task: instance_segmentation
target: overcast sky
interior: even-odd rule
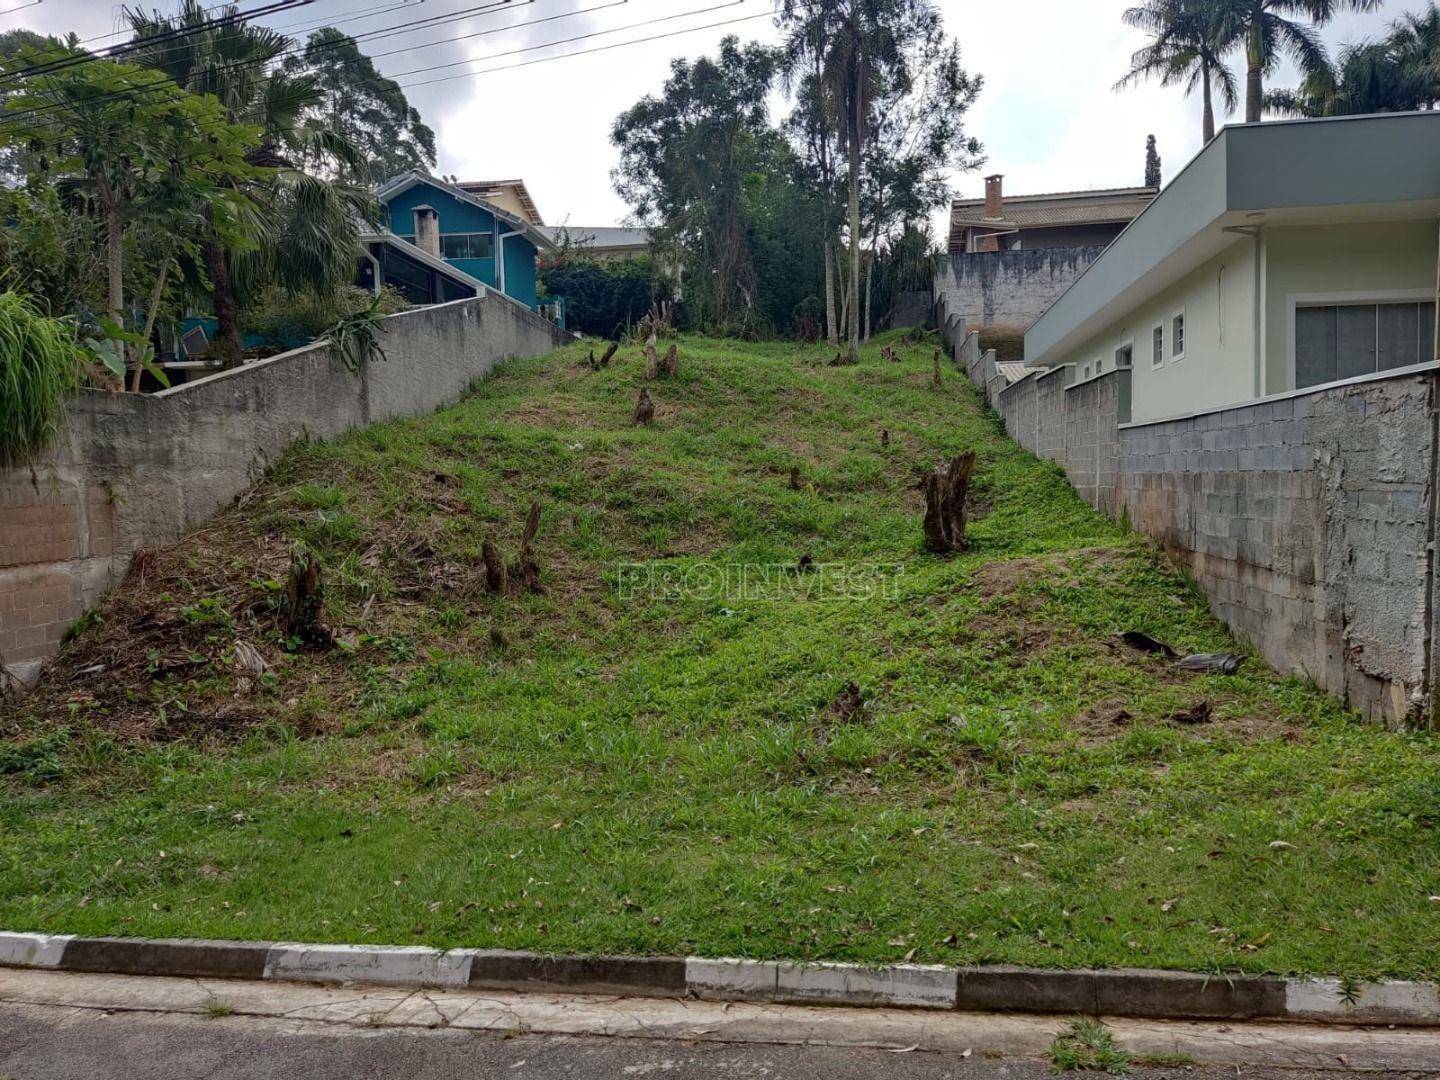
[[[619,223],[628,211],[613,191],[609,173],[617,158],[607,136],[615,116],[643,95],[660,91],[673,58],[712,52],[727,32],[774,42],[773,0],[511,0],[501,10],[362,44],[381,69],[404,85],[483,69],[489,72],[413,88],[409,97],[438,135],[439,171],[466,179],[524,178],[547,223],[597,226]],[[966,125],[986,146],[986,168],[954,179],[958,195],[980,195],[982,173],[1004,172],[1010,194],[1133,185],[1142,181],[1146,135],[1156,134],[1167,180],[1200,148],[1200,102],[1178,90],[1147,86],[1117,95],[1111,87],[1144,37],[1122,25],[1120,13],[1135,0],[939,0],[949,32],[960,39],[967,68],[984,76],[985,87]],[[306,7],[262,20],[295,33],[328,21],[357,36],[400,24],[479,8],[486,0],[317,0]],[[86,39],[120,27],[120,5],[96,0],[45,0],[0,18],[0,30],[23,26],[46,32],[76,31]],[[1387,0],[1381,12],[1342,16],[1323,31],[1332,47],[1381,34],[1399,13],[1420,8],[1425,0]],[[494,69],[677,31],[677,36],[507,70]],[[172,11],[175,0],[147,0],[145,7]],[[533,47],[599,32],[596,37],[547,48]],[[471,62],[430,72],[402,74],[457,61]],[[274,0],[245,0],[241,8],[263,7]],[[749,16],[735,25],[687,31]],[[1295,82],[1287,69],[1274,84]],[[459,42],[456,37],[501,29]],[[1,9],[27,0],[0,0]]]

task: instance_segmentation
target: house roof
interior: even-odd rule
[[[1008,196],[1003,199],[1003,219],[986,218],[984,198],[956,200],[952,203],[951,232],[950,240],[952,247],[959,245],[961,229],[983,228],[995,231],[1014,231],[1018,229],[1130,222],[1155,198],[1158,188],[1134,188]]]
[[[541,215],[523,180],[515,179],[511,180],[481,181],[460,181],[458,187],[484,198],[491,193],[506,189],[513,190],[531,224],[538,226],[544,225]]]
[[[574,245],[600,251],[630,248],[647,248],[650,241],[650,231],[645,228],[605,227],[588,227],[564,225],[553,227],[542,227],[541,231],[545,233],[558,245],[568,242]]]
[[[391,179],[377,189],[376,196],[381,202],[387,202],[418,184],[425,184],[450,195],[458,200],[484,209],[513,228],[514,232],[524,234],[540,251],[553,251],[556,247],[549,237],[534,225],[522,218],[493,204],[462,188],[418,170],[412,170]]]
[[[1231,125],[1222,130],[1026,331],[1025,354],[1028,367],[1055,366],[1073,349],[1230,247],[1272,226],[1413,219],[1432,229],[1440,208],[1440,110]]]

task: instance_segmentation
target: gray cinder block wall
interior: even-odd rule
[[[943,301],[950,312],[986,329],[1020,332],[1052,304],[1103,251],[1103,245],[995,252],[956,254],[943,258],[933,286],[936,302]]]
[[[135,550],[170,543],[246,490],[269,463],[300,437],[329,437],[372,421],[427,412],[454,399],[503,359],[542,353],[573,339],[540,316],[494,292],[481,297],[399,314],[386,319],[380,342],[389,360],[372,362],[357,374],[349,373],[321,343],[147,396],[85,391],[74,403],[66,428],[45,456],[26,467],[0,470],[0,664],[14,676],[28,680],[57,648],[66,629],[125,571]]]
[[[1039,373],[1001,389],[988,377],[976,338],[950,316],[940,326],[957,359],[998,410],[1011,436],[1039,456],[1059,462],[1082,497],[1111,516],[1127,515],[1134,528],[1155,538],[1196,577],[1214,612],[1279,670],[1308,678],[1372,718],[1415,726],[1435,723],[1433,644],[1439,610],[1432,552],[1436,533],[1438,371],[1430,370],[1378,377],[1161,422],[1130,424],[1129,371],[1114,371],[1068,386],[1069,368]]]

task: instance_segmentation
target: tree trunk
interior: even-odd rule
[[[835,298],[836,279],[835,263],[834,236],[832,232],[825,241],[825,293],[827,341],[832,346],[838,345],[837,316]]]
[[[158,308],[170,270],[171,259],[167,257],[162,264],[152,292],[142,337],[148,343],[153,332],[158,313]],[[141,345],[137,348],[142,351],[136,358],[136,363],[132,373],[131,392],[140,392],[142,369],[139,362],[145,346]]]
[[[116,325],[123,327],[124,290],[123,285],[123,224],[117,207],[112,202],[107,211],[107,315]],[[123,370],[128,361],[125,342],[117,339],[114,343]],[[124,389],[124,374],[119,377],[119,389]]]
[[[854,115],[852,119],[849,143],[849,222],[851,249],[850,255],[851,309],[851,318],[849,326],[850,363],[858,363],[860,345],[859,324],[860,255],[861,247],[860,222],[860,182],[862,106],[858,72],[854,96]]]
[[[923,524],[924,545],[927,551],[941,553],[964,550],[966,543],[968,491],[975,463],[975,451],[969,450],[951,460],[948,466],[936,468],[926,476],[924,486],[926,509]]]
[[[238,325],[238,310],[228,264],[228,257],[222,245],[212,238],[205,243],[205,254],[207,269],[211,279],[214,313],[218,323],[216,343],[212,353],[219,358],[226,369],[240,365],[242,348]]]
[[[1263,91],[1262,69],[1263,61],[1263,44],[1261,40],[1262,28],[1259,11],[1252,14],[1252,23],[1247,50],[1246,117],[1246,123],[1258,123],[1261,119]]]
[[[865,268],[864,309],[864,318],[863,339],[868,342],[872,335],[873,279],[875,260],[875,253],[878,249],[878,241],[872,248],[872,255]]]
[[[1215,137],[1215,120],[1213,104],[1211,69],[1207,60],[1203,66],[1203,144],[1207,145]]]

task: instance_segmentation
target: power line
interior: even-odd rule
[[[631,25],[606,29],[552,42],[529,46],[481,58],[472,58],[395,73],[391,78],[398,79],[410,75],[450,68],[485,60],[501,58],[596,38],[647,26],[734,7],[747,2],[747,0],[728,0],[707,8],[697,9],[642,21]]]
[[[475,72],[467,72],[425,81],[403,84],[396,88],[400,90],[533,66],[554,61],[606,52],[635,45],[670,39],[692,33],[749,22],[774,15],[775,9],[764,12],[670,32],[550,57],[542,57],[523,62]]]
[[[600,11],[627,4],[630,0],[611,0],[611,2],[588,8],[583,8],[525,22],[447,38],[383,52],[366,54],[372,60],[433,46],[443,45],[506,32],[520,27],[533,26]],[[389,78],[398,78],[398,74]]]
[[[393,11],[423,5],[427,0],[400,0],[400,2],[394,2],[378,5],[358,11],[345,13],[343,18],[311,23],[301,22],[278,25],[270,28],[277,31],[298,33],[316,27],[360,20]]]
[[[177,27],[139,38],[96,52],[72,53],[1,74],[0,79],[16,80],[55,72],[99,60],[114,60],[155,44],[172,41],[177,38],[241,23],[257,17],[311,4],[316,0],[273,0],[266,6],[245,11],[233,10],[218,18],[190,27]]]
[[[8,15],[21,10],[41,4],[44,0],[28,0],[28,2],[23,3],[4,9],[0,9],[0,16]]]
[[[218,72],[232,72],[263,65],[285,57],[304,53],[309,56],[364,39],[392,37],[436,24],[500,10],[516,0],[491,0],[486,4],[447,15],[435,16],[383,28],[360,35],[348,36],[312,49],[302,44],[297,44],[269,57],[257,60],[239,61],[219,67]],[[173,82],[165,73],[157,72],[157,78],[147,84],[96,95],[88,100],[91,104],[121,97],[133,96],[148,89],[157,89]],[[4,115],[3,119],[20,120],[57,110],[60,105],[45,105]],[[109,58],[88,55],[74,58],[81,62]],[[536,0],[518,0],[520,6],[532,5]],[[293,3],[297,0],[281,0],[285,3]],[[308,4],[314,0],[298,0]],[[513,26],[528,25],[522,22]]]

